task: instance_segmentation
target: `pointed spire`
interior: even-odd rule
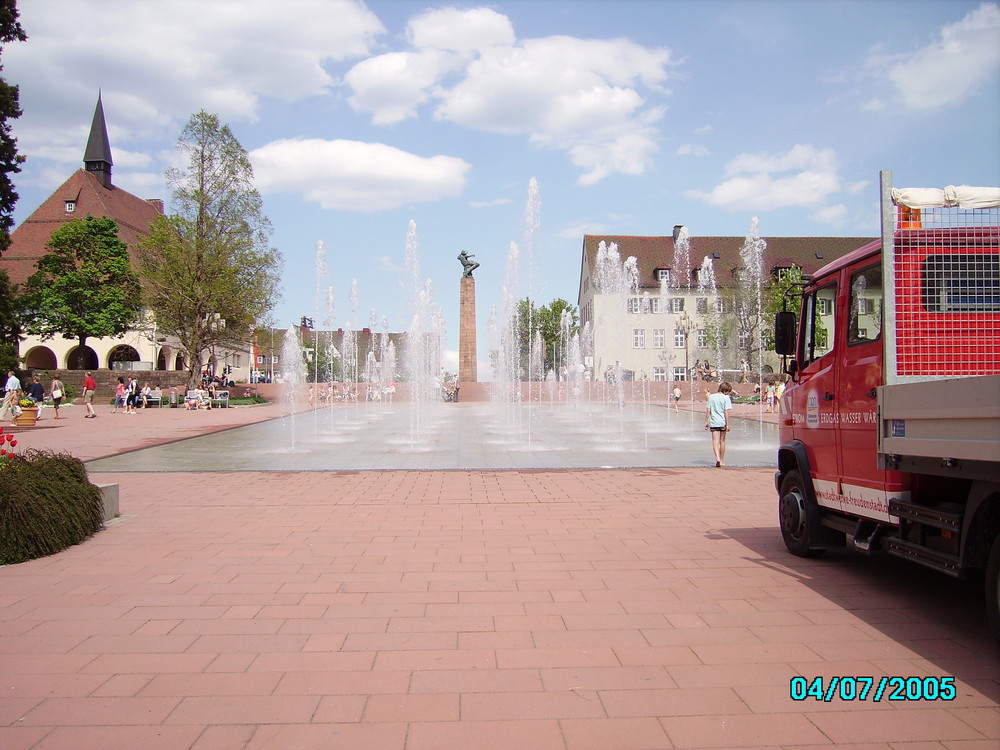
[[[86,170],[95,174],[104,186],[108,188],[112,187],[111,177],[113,161],[100,91],[84,156],[84,162]]]

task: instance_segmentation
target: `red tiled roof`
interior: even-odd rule
[[[37,260],[49,252],[47,245],[54,230],[71,220],[92,215],[96,217],[110,217],[118,223],[120,239],[132,248],[147,231],[150,223],[164,211],[162,201],[146,201],[118,187],[105,188],[96,176],[79,168],[12,233],[10,246],[0,258],[0,269],[6,270],[12,283],[23,283],[36,269]],[[66,201],[75,201],[75,210],[71,213],[66,212]]]
[[[875,237],[764,237],[766,244],[764,255],[765,271],[796,266],[806,273],[812,273],[828,263],[876,239]],[[615,243],[622,260],[634,255],[638,265],[641,288],[660,288],[655,274],[657,269],[672,269],[674,264],[674,238],[668,236],[585,235],[583,246],[584,257],[592,270],[595,266],[595,259],[600,242]],[[706,256],[712,257],[717,284],[721,287],[733,286],[737,281],[732,272],[743,265],[739,254],[747,238],[735,236],[689,236],[691,268],[699,268]]]

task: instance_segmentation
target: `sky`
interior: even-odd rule
[[[285,328],[306,315],[322,327],[409,329],[414,288],[429,289],[446,325],[446,363],[457,362],[460,250],[474,254],[480,360],[492,309],[502,312],[505,299],[530,296],[540,305],[561,297],[576,305],[584,234],[669,235],[676,224],[687,226],[697,262],[697,236],[745,236],[756,216],[762,236],[870,236],[878,234],[878,173],[889,168],[898,187],[1000,186],[1000,3],[953,0],[501,0],[493,3],[392,0],[20,0],[19,11],[28,40],[2,49],[3,76],[20,87],[21,117],[11,125],[26,163],[14,182],[20,197],[14,219],[19,224],[81,164],[99,90],[107,119],[117,185],[141,197],[171,200],[163,172],[178,163],[177,138],[190,116],[201,110],[219,115],[250,155],[256,185],[274,230],[271,243],[284,256],[281,295],[267,323]]]

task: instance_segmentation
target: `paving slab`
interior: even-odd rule
[[[533,748],[617,750],[636,748],[996,747],[1000,739],[1000,659],[988,632],[978,583],[952,580],[902,561],[836,551],[809,561],[786,554],[778,533],[771,467],[651,466],[631,468],[557,468],[360,470],[356,468],[236,470],[230,453],[205,450],[201,435],[286,417],[278,406],[193,413],[163,408],[134,416],[105,413],[92,421],[69,409],[66,421],[18,431],[21,445],[68,451],[89,460],[92,480],[120,484],[122,516],[88,541],[46,558],[0,569],[0,748],[79,748],[399,748]],[[919,678],[921,687],[954,676],[955,700],[862,700],[834,690],[827,700],[792,699],[791,679],[839,678]],[[150,456],[165,443],[190,453],[189,470],[153,471],[158,461],[106,471],[114,456]],[[708,453],[702,433],[690,461]],[[242,450],[252,454],[262,446],[241,438]]]

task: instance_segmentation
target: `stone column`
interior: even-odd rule
[[[476,321],[475,278],[469,276],[460,279],[459,360],[458,379],[460,383],[468,383],[477,382],[477,354]]]

